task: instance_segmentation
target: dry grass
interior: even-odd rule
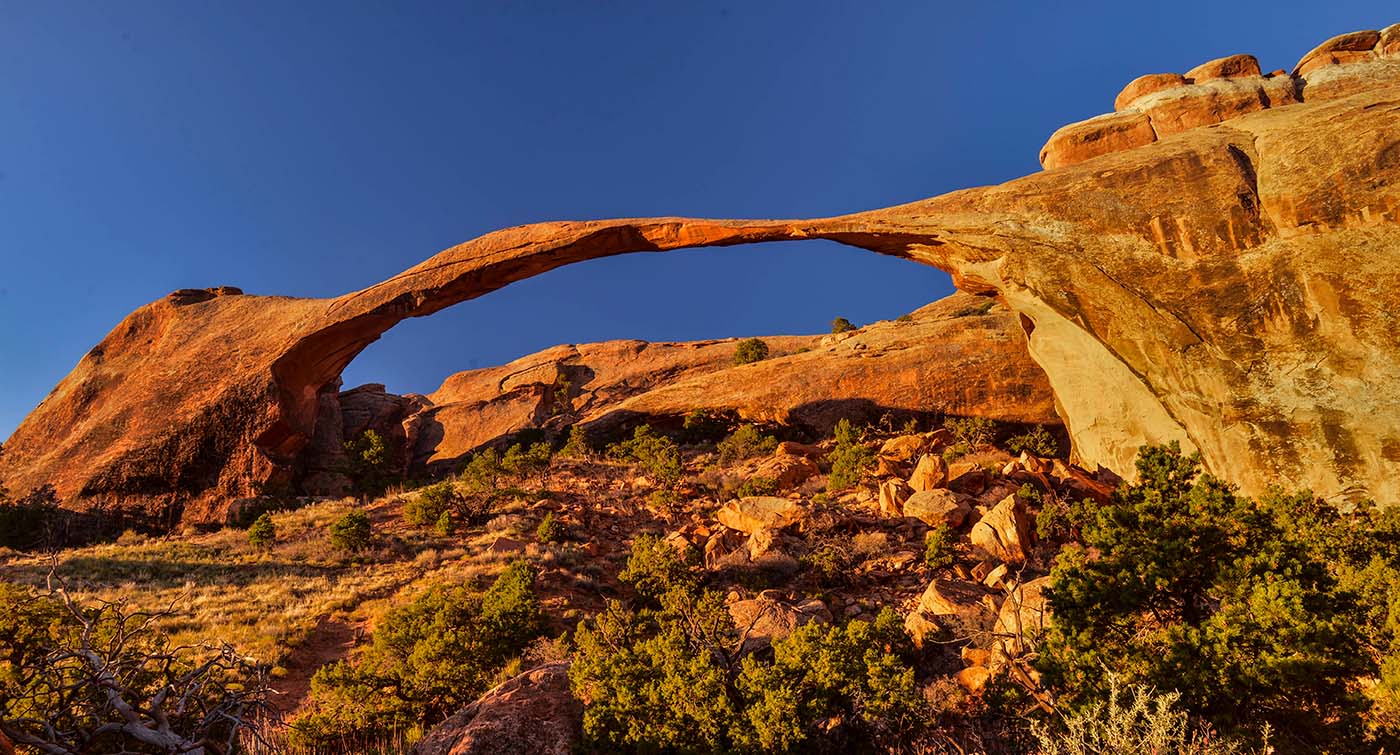
[[[411,529],[401,522],[398,497],[387,497],[366,506],[375,523],[377,543],[371,551],[353,556],[332,549],[326,534],[331,524],[358,504],[349,500],[321,503],[272,515],[278,541],[266,551],[251,546],[243,529],[225,529],[211,534],[165,538],[122,537],[115,543],[65,551],[59,556],[57,572],[80,600],[121,601],[142,610],[174,609],[160,625],[176,642],[194,644],[226,640],[244,653],[275,665],[307,637],[323,617],[334,616],[371,627],[384,610],[436,584],[485,583],[511,559],[478,546],[469,532],[460,540]],[[0,562],[0,580],[43,586],[51,565],[48,558],[13,554]]]

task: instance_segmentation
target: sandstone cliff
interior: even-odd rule
[[[502,230],[454,247],[380,284],[330,301],[240,296],[218,291],[184,293],[140,309],[110,333],[24,422],[8,443],[2,475],[13,489],[52,480],[66,497],[188,501],[197,516],[256,483],[289,478],[316,428],[321,392],[332,390],[344,365],[389,327],[570,262],[622,253],[819,237],[940,267],[964,290],[997,295],[1024,319],[1031,355],[1045,369],[1080,460],[1127,473],[1139,443],[1174,440],[1202,452],[1207,466],[1254,493],[1275,482],[1311,487],[1322,495],[1400,500],[1400,343],[1395,320],[1400,278],[1400,34],[1394,27],[1336,38],[1307,54],[1293,72],[1258,77],[1246,61],[1226,59],[1118,98],[1134,122],[1091,125],[1075,140],[1059,135],[1047,147],[1045,172],[997,186],[966,190],[902,206],[832,218],[795,221],[711,221],[673,218],[546,223]],[[1234,99],[1237,85],[1254,93]]]
[[[1058,425],[1053,396],[1042,371],[1030,360],[1017,316],[994,301],[958,293],[894,321],[881,322],[834,336],[764,336],[773,355],[758,363],[735,366],[736,338],[671,344],[623,341],[553,347],[503,365],[454,374],[429,396],[394,396],[377,384],[320,396],[322,408],[313,440],[304,455],[304,490],[335,495],[346,490],[341,443],[374,428],[394,449],[396,468],[416,476],[450,469],[475,448],[532,427],[559,430],[577,422],[598,433],[657,417],[678,419],[696,409],[732,414],[744,420],[774,422],[825,434],[841,417],[876,422],[884,413],[983,416],[1009,422]]]

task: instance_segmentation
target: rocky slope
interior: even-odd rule
[[[337,470],[344,468],[343,442],[373,428],[388,440],[399,470],[416,477],[451,468],[474,449],[532,427],[558,431],[579,422],[594,433],[607,433],[625,425],[662,418],[677,420],[696,409],[734,415],[744,420],[778,423],[824,436],[841,417],[876,422],[887,412],[906,417],[915,414],[982,416],[1013,423],[1059,425],[1048,381],[1027,354],[1024,335],[1014,314],[994,301],[958,293],[895,321],[875,323],[840,335],[764,337],[772,356],[757,363],[735,366],[736,338],[675,344],[621,341],[553,347],[504,365],[454,374],[429,396],[394,396],[377,384],[320,396],[321,412],[313,441],[305,453],[303,487],[314,493],[341,494],[349,483]]]
[[[390,327],[570,262],[622,253],[819,237],[940,267],[965,291],[995,294],[1023,317],[1032,357],[1045,369],[1080,460],[1125,473],[1139,444],[1174,440],[1202,452],[1207,466],[1254,493],[1279,480],[1327,495],[1400,500],[1400,348],[1394,312],[1400,279],[1400,53],[1395,26],[1336,38],[1307,54],[1292,73],[1260,78],[1241,60],[1214,62],[1145,96],[1171,98],[1170,108],[1136,97],[1119,98],[1125,113],[1137,108],[1151,129],[1090,126],[1078,143],[1099,145],[1060,160],[1062,136],[1047,147],[1045,172],[996,186],[961,191],[902,206],[825,219],[790,221],[717,221],[668,218],[535,224],[498,231],[445,251],[380,284],[333,300],[240,296],[226,290],[183,292],[134,312],[79,364],[11,437],[0,473],[14,489],[52,481],[66,498],[182,503],[198,517],[258,485],[294,480],[300,455],[315,435],[322,393],[335,389],[339,374],[355,355]],[[1231,104],[1236,85],[1253,91],[1257,105]]]

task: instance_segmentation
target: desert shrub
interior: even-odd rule
[[[533,476],[538,478],[542,488],[548,489],[548,473],[550,469],[553,453],[549,443],[537,442],[527,446],[520,443],[513,444],[501,459],[501,467],[519,480],[524,480]]]
[[[452,511],[444,509],[434,523],[433,528],[436,533],[442,536],[449,536],[455,533],[457,528],[457,520]]]
[[[769,477],[756,475],[745,480],[735,491],[735,496],[740,498],[748,496],[767,496],[776,494],[779,490],[778,481]]]
[[[363,495],[375,495],[381,493],[389,482],[391,461],[385,439],[376,431],[371,429],[363,432],[356,439],[344,442],[344,451],[347,458],[347,474],[351,479],[357,492]]]
[[[360,509],[346,513],[330,526],[330,539],[332,546],[340,550],[356,553],[368,548],[372,539],[372,527],[368,514]]]
[[[630,586],[643,598],[655,601],[668,592],[675,589],[693,590],[697,583],[692,566],[692,554],[678,549],[656,534],[644,533],[634,539],[626,565],[618,576],[619,581]]]
[[[944,427],[954,434],[957,440],[971,448],[975,448],[989,444],[993,440],[998,424],[993,420],[982,417],[950,417],[945,420]]]
[[[249,544],[256,548],[270,548],[276,540],[276,527],[269,513],[262,513],[247,530],[247,536]]]
[[[1018,454],[1025,452],[1038,457],[1053,457],[1058,455],[1059,451],[1058,444],[1053,436],[1045,427],[1037,425],[1027,432],[1015,435],[1007,439],[1006,446],[1012,452]]]
[[[408,604],[390,611],[378,622],[367,650],[352,661],[340,661],[321,668],[313,678],[308,713],[292,723],[296,743],[306,747],[333,748],[340,743],[387,731],[432,726],[476,698],[491,685],[499,672],[541,634],[542,617],[533,585],[536,573],[522,560],[508,566],[483,595],[464,588],[435,587]]]
[[[902,658],[909,643],[899,616],[886,606],[872,622],[853,620],[843,627],[809,623],[773,644],[773,661],[765,662],[752,655],[744,659],[737,685],[746,725],[735,726],[737,743],[744,749],[772,752],[798,751],[814,739],[846,740],[858,746],[891,745],[922,722],[925,704],[914,683],[914,672]],[[818,729],[832,721],[838,722],[834,731]]]
[[[831,324],[831,333],[836,334],[857,330],[857,328],[851,321],[844,317],[836,317]]]
[[[564,539],[565,535],[563,523],[552,512],[548,512],[542,519],[536,529],[536,534],[537,540],[541,543],[554,543]]]
[[[587,433],[581,425],[576,424],[571,427],[566,442],[560,450],[558,455],[568,458],[585,459],[592,455],[593,450]]]
[[[931,569],[940,569],[950,566],[955,562],[957,554],[957,536],[946,523],[939,523],[928,531],[925,535],[924,544],[925,548],[924,559],[927,566]]]
[[[973,316],[982,316],[988,314],[996,302],[989,300],[983,302],[965,307],[955,312],[952,317],[959,318]]]
[[[687,443],[702,443],[713,442],[724,437],[728,431],[730,423],[721,413],[702,409],[695,409],[686,414],[683,422],[684,438]]]
[[[1040,667],[1071,711],[1103,703],[1111,693],[1103,669],[1119,673],[1127,684],[1179,690],[1183,710],[1233,734],[1267,724],[1290,740],[1346,751],[1362,750],[1360,716],[1365,705],[1354,681],[1376,669],[1359,642],[1355,599],[1341,588],[1322,557],[1323,546],[1307,543],[1297,505],[1258,505],[1212,475],[1200,473],[1198,455],[1185,456],[1173,445],[1143,448],[1136,463],[1140,482],[1120,487],[1106,506],[1083,501],[1071,515],[1080,531],[1079,543],[1064,547],[1055,561],[1049,595],[1054,618],[1042,649]]]
[[[858,483],[862,474],[874,461],[875,453],[861,442],[860,432],[848,419],[841,419],[835,427],[834,434],[836,444],[833,450],[828,454],[827,459],[831,466],[827,487],[830,491],[842,490]]]
[[[1120,755],[1242,755],[1247,751],[1240,743],[1219,737],[1204,723],[1192,720],[1179,706],[1181,694],[1174,692],[1160,692],[1142,685],[1131,685],[1126,690],[1115,675],[1106,676],[1107,694],[1103,701],[1066,716],[1052,726],[1039,721],[1032,724],[1040,755],[1098,755],[1105,752]],[[1266,745],[1261,752],[1273,752]]]
[[[967,443],[955,443],[944,449],[941,456],[945,463],[951,463],[971,453],[972,449]]]
[[[821,585],[828,587],[842,585],[849,580],[856,560],[846,542],[838,538],[822,538],[815,543],[810,551],[801,558],[802,564],[812,571]]]
[[[778,444],[776,439],[769,435],[764,435],[755,425],[747,424],[738,428],[730,435],[718,443],[717,448],[720,464],[727,465],[744,460],[773,453]]]
[[[771,662],[752,655],[740,660],[740,639],[720,593],[676,588],[662,595],[658,608],[634,611],[613,600],[599,616],[578,626],[570,678],[576,696],[586,701],[583,726],[586,745],[603,751],[670,752],[683,742],[685,751],[698,753],[803,751],[816,740],[833,747],[843,738],[856,746],[889,742],[917,721],[922,700],[915,691],[913,673],[899,653],[907,642],[899,618],[888,609],[873,623],[854,621],[842,628],[809,624],[774,644]]]
[[[679,482],[683,473],[683,469],[679,448],[675,442],[664,436],[656,434],[648,424],[635,428],[633,438],[618,445],[621,454],[637,462],[653,479],[660,486],[668,488]]]
[[[911,323],[915,320],[912,314],[907,313],[897,317],[895,321],[898,323]]]
[[[261,740],[257,726],[271,715],[267,669],[226,645],[177,646],[155,627],[171,618],[171,612],[138,612],[120,602],[80,605],[61,591],[41,593],[0,581],[0,735],[0,742],[18,744],[20,752],[84,753],[111,752],[233,752],[239,739]]]
[[[30,550],[60,546],[65,538],[61,535],[67,514],[60,508],[56,493],[50,484],[35,489],[28,495],[16,500],[5,499],[0,505],[0,546],[20,550]]]
[[[1037,537],[1043,541],[1063,541],[1071,535],[1071,508],[1058,498],[1050,498],[1037,512],[1035,517]],[[1079,508],[1083,510],[1090,508],[1088,504],[1081,504]]]
[[[503,472],[500,455],[494,448],[488,448],[479,451],[472,456],[462,470],[459,477],[468,490],[479,493],[491,493],[497,490],[499,478]]]
[[[737,343],[734,360],[736,365],[742,365],[752,363],[766,359],[769,355],[769,348],[765,341],[758,338],[747,338]]]
[[[443,481],[420,489],[403,507],[404,520],[413,526],[422,527],[436,526],[443,515],[461,503],[461,497],[457,492],[453,483],[449,481]]]

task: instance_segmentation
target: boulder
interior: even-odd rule
[[[778,453],[759,460],[746,468],[748,477],[764,477],[775,481],[780,489],[788,490],[796,487],[821,472],[817,464],[805,456],[782,453]]]
[[[973,527],[970,536],[971,542],[978,550],[1004,563],[1017,564],[1024,562],[1032,543],[1034,524],[1025,507],[1024,500],[1012,493],[981,517]]]
[[[948,481],[949,470],[947,465],[939,455],[924,454],[920,458],[908,481],[909,487],[916,492],[927,491],[939,488],[945,487]]]
[[[1040,152],[1040,164],[1047,170],[1074,165],[1099,156],[1150,144],[1158,139],[1148,116],[1135,110],[1126,110],[1121,112],[1101,115],[1089,120],[1067,125],[1054,132]]]
[[[1253,55],[1243,54],[1237,54],[1209,61],[1201,64],[1190,70],[1185,74],[1185,78],[1196,83],[1214,79],[1249,77],[1261,77],[1262,73],[1258,60]]]
[[[964,523],[971,511],[971,507],[966,497],[943,488],[912,493],[904,502],[902,512],[904,516],[916,518],[932,527],[944,525],[955,530]]]
[[[758,531],[782,529],[802,521],[806,515],[806,509],[799,501],[773,496],[750,496],[726,503],[717,513],[718,521],[728,528],[751,535]]]
[[[998,636],[998,646],[1007,657],[1015,658],[1033,649],[1037,641],[1048,627],[1051,619],[1051,614],[1045,592],[1051,581],[1050,576],[1044,576],[1019,585],[1013,588],[1001,605],[993,629]]]
[[[777,446],[776,453],[781,455],[783,454],[801,456],[813,459],[823,459],[829,452],[818,444],[805,444],[792,441],[782,441]]]
[[[832,622],[832,616],[826,605],[820,600],[810,599],[792,605],[766,592],[757,598],[730,602],[728,608],[736,628],[743,639],[742,652],[755,652],[789,635],[798,627],[813,622],[828,624]]]
[[[1305,77],[1315,70],[1327,66],[1356,62],[1367,60],[1374,56],[1374,49],[1381,40],[1381,32],[1373,30],[1366,30],[1344,34],[1328,39],[1303,56],[1293,70],[1293,76]]]
[[[955,681],[963,688],[969,692],[975,694],[981,692],[995,675],[990,669],[980,666],[973,666],[959,670],[954,676]]]
[[[715,571],[727,567],[741,565],[748,562],[747,539],[743,532],[727,528],[721,528],[707,539],[704,548],[704,563],[707,570]]]
[[[927,438],[921,435],[906,435],[896,437],[885,441],[878,452],[880,456],[900,462],[911,462],[927,447]]]
[[[531,669],[493,688],[476,701],[433,728],[413,748],[412,755],[515,755],[519,753],[537,753],[541,755],[570,755],[582,740],[582,703],[571,694],[567,662],[554,662]]]
[[[1139,77],[1128,83],[1115,99],[1114,108],[1116,112],[1131,108],[1138,99],[1162,91],[1186,85],[1186,77],[1173,73],[1150,74]]]
[[[882,515],[893,517],[903,516],[903,504],[905,500],[912,492],[904,482],[896,479],[892,479],[882,483],[879,489],[879,508]]]
[[[956,580],[944,579],[934,579],[921,595],[917,604],[906,617],[905,627],[917,647],[922,647],[927,638],[945,629],[957,632],[973,632],[984,630],[996,615],[994,606],[989,604],[991,593],[980,585]]]

